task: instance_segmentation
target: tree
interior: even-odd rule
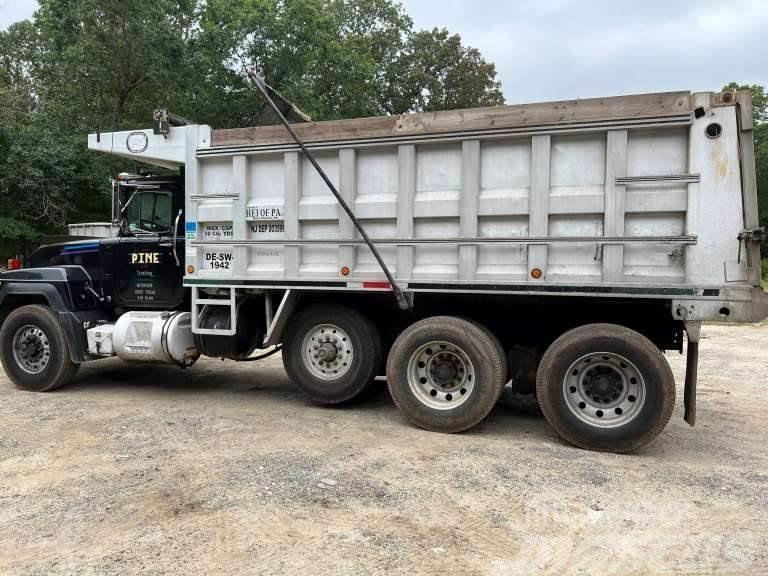
[[[203,102],[226,102],[227,110],[216,110],[215,115],[221,118],[219,126],[236,119],[236,125],[250,124],[258,107],[254,102],[254,90],[243,77],[243,69],[253,69],[264,75],[268,82],[315,119],[332,119],[500,104],[503,100],[494,65],[484,61],[479,51],[462,45],[460,37],[441,30],[414,33],[411,20],[399,5],[387,0],[209,0],[201,16],[201,34],[196,44],[207,63],[210,77],[215,79]]]
[[[477,49],[463,46],[459,34],[451,35],[447,29],[416,32],[409,37],[397,59],[392,64],[389,71],[387,100],[383,106],[386,111],[393,114],[408,111],[432,111],[498,105],[504,102],[500,84],[496,79],[495,65],[485,61]]]
[[[485,62],[477,50],[462,46],[460,38],[445,31],[417,32],[400,4],[391,0],[119,0],[41,0],[35,16],[0,33],[0,238],[19,238],[61,230],[66,222],[105,218],[109,211],[109,176],[136,168],[121,160],[86,151],[86,133],[116,130],[148,125],[153,108],[163,107],[189,118],[221,128],[257,124],[262,103],[242,71],[253,68],[315,119],[333,119],[501,103],[502,96],[493,65]]]
[[[375,115],[382,112],[379,103],[382,84],[380,69],[395,56],[412,24],[400,6],[388,0],[265,0],[208,0],[201,16],[201,33],[195,44],[206,61],[209,76],[215,80],[208,87],[206,98],[197,101],[204,107],[217,102],[227,107],[213,110],[219,120],[216,125],[251,125],[260,106],[255,89],[243,76],[244,69],[254,70],[265,77],[270,84],[315,119],[326,119]]]
[[[73,220],[103,218],[110,212],[108,177],[118,171],[116,160],[87,152],[85,135],[90,132],[145,124],[154,106],[175,105],[177,96],[185,94],[184,87],[187,43],[196,8],[194,0],[156,0],[151,6],[138,0],[42,0],[33,20],[16,24],[0,34],[0,206],[6,219],[0,223],[0,237],[5,238],[40,232],[61,231],[65,223]]]
[[[19,203],[24,199],[19,184],[19,171],[14,160],[17,149],[19,136],[31,119],[35,106],[35,99],[28,65],[30,48],[34,44],[36,36],[34,29],[28,21],[12,25],[8,30],[0,32],[0,241],[22,241],[31,239],[36,236],[35,228],[23,219],[17,218]]]
[[[745,84],[739,84],[736,82],[732,82],[723,87],[723,91],[750,91],[752,95],[753,119],[759,123],[764,123],[768,121],[768,94],[763,86],[755,84],[751,85]]]
[[[141,0],[41,0],[34,22],[39,38],[39,51],[34,56],[36,88],[46,112],[56,115],[59,122],[70,121],[75,129],[84,125],[111,130],[132,124],[138,116],[146,119],[153,106],[174,103],[180,93],[184,94],[189,74],[188,41],[194,30],[197,6],[195,0],[154,0],[151,4]]]

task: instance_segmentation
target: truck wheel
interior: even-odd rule
[[[502,364],[502,369],[501,373],[502,383],[499,394],[501,395],[505,386],[509,380],[509,372],[507,355],[501,342],[495,334],[487,328],[486,324],[467,318],[465,318],[487,334],[493,343]]]
[[[537,397],[544,416],[557,433],[567,441],[579,447],[591,450],[624,453],[633,451],[647,444],[661,432],[670,419],[675,404],[675,384],[673,375],[667,361],[657,347],[641,334],[621,326],[609,324],[592,324],[576,328],[560,336],[544,354],[537,375]]]
[[[19,308],[10,313],[0,329],[0,356],[5,372],[17,387],[24,390],[42,392],[53,390],[69,382],[78,370],[79,364],[71,362],[69,347],[65,333],[56,316],[48,307],[39,305],[27,305]]]
[[[496,404],[504,387],[504,359],[491,336],[473,322],[453,317],[437,316],[416,322],[400,334],[391,348],[387,363],[387,377],[390,393],[396,405],[411,422],[427,430],[450,433],[467,430],[482,421]]]
[[[286,328],[283,351],[283,360],[286,371],[291,380],[314,401],[323,404],[335,404],[351,400],[364,392],[379,373],[382,362],[382,344],[376,327],[365,317],[350,308],[333,304],[315,304],[301,311],[293,317]]]

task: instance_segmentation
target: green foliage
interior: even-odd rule
[[[464,47],[458,34],[450,35],[447,29],[436,29],[418,32],[410,37],[400,57],[394,64],[391,71],[392,96],[386,111],[394,113],[402,109],[430,111],[463,108],[474,102],[487,106],[504,104],[500,83],[495,80],[495,64],[485,62],[477,49]]]
[[[30,240],[35,239],[37,235],[33,228],[27,224],[11,218],[0,216],[0,237],[6,240]]]
[[[385,88],[383,71],[397,59],[405,38],[410,34],[412,24],[399,5],[387,0],[230,0],[209,0],[201,17],[201,32],[196,40],[200,62],[216,80],[205,87],[206,95],[200,102],[219,102],[223,108],[216,110],[219,119],[216,126],[253,124],[261,105],[254,96],[255,90],[243,76],[244,69],[254,69],[263,75],[269,83],[316,120],[382,114],[381,98]]]
[[[25,239],[42,232],[62,231],[66,222],[105,218],[109,211],[109,177],[120,171],[137,169],[124,161],[87,151],[86,134],[99,130],[110,131],[148,125],[152,109],[160,107],[219,128],[258,124],[263,103],[243,72],[253,68],[313,118],[321,120],[495,104],[504,102],[494,68],[477,50],[463,46],[459,37],[444,30],[414,31],[412,21],[396,0],[121,0],[41,0],[32,20],[16,23],[0,35],[0,240]]]
[[[118,166],[114,159],[87,152],[86,134],[98,130],[111,130],[130,125],[145,125],[155,104],[166,104],[167,100],[157,101],[157,95],[164,91],[164,78],[172,74],[183,75],[173,60],[178,54],[184,27],[178,23],[184,3],[159,0],[150,5],[136,0],[43,0],[34,20],[17,23],[0,34],[0,213],[10,220],[24,224],[22,236],[16,228],[0,227],[0,240],[62,231],[66,222],[97,217],[100,221],[109,211],[109,178]]]
[[[768,258],[764,258],[761,263],[762,281],[763,287],[764,287],[768,286]]]
[[[146,118],[153,105],[172,103],[178,88],[186,88],[188,39],[192,31],[196,9],[195,0],[154,0],[150,3],[140,0],[42,0],[34,21],[39,39],[33,62],[37,89],[42,105],[61,122],[68,120],[75,129],[86,123],[90,129],[97,127],[110,130],[133,122],[135,116]]]
[[[754,131],[755,150],[759,213],[760,217],[760,222],[768,231],[768,122],[764,122],[755,126]],[[768,255],[768,241],[764,241],[762,247],[763,254]]]
[[[201,32],[195,41],[197,61],[214,81],[202,87],[206,95],[195,100],[216,117],[215,126],[249,125],[256,121],[261,105],[254,97],[254,89],[243,76],[243,70],[254,69],[263,74],[269,83],[316,120],[395,114],[413,111],[471,107],[504,103],[494,65],[485,61],[478,50],[462,46],[460,37],[441,30],[414,32],[411,21],[400,5],[388,0],[221,0],[209,0],[201,17]],[[194,110],[189,113],[198,118],[202,110]]]
[[[744,84],[740,84],[736,82],[732,82],[723,87],[723,91],[750,91],[752,95],[753,117],[759,124],[768,121],[768,94],[763,86],[755,84],[751,85]]]

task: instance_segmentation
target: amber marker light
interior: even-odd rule
[[[534,279],[538,279],[542,277],[542,273],[541,269],[537,268],[535,268],[531,270],[531,275]]]
[[[346,266],[345,266],[341,268],[341,272],[340,270],[342,276],[348,276],[350,273],[350,268]]]
[[[187,267],[187,273],[190,274],[194,273],[195,269],[194,266],[190,265],[188,266]]]

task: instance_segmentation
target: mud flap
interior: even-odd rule
[[[688,343],[684,392],[684,419],[692,428],[695,424],[696,416],[696,395],[698,355],[699,343],[689,341]]]
[[[101,310],[93,310],[73,312],[67,311],[57,311],[59,321],[66,335],[70,351],[71,362],[80,363],[96,359],[88,354],[87,338],[85,329],[85,325],[95,325],[102,322],[107,322],[109,317]]]
[[[701,322],[689,321],[684,322],[688,338],[685,381],[684,390],[684,419],[692,428],[695,424],[696,418],[696,395],[700,333],[701,327]]]

